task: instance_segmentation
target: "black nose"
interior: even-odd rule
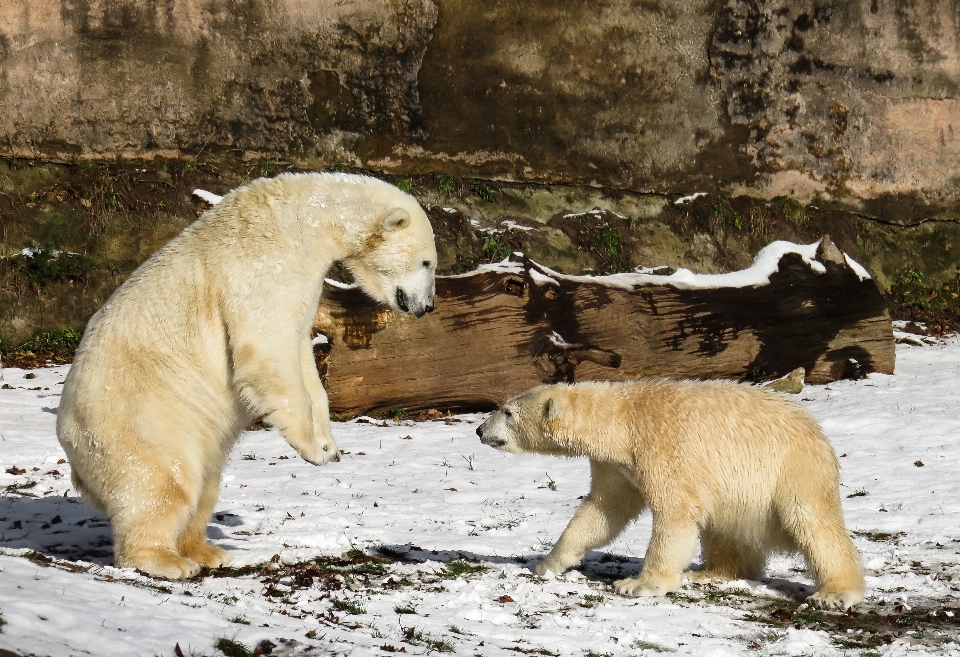
[[[407,302],[405,294],[401,288],[397,288],[396,297],[397,305],[400,310],[404,312],[409,312],[409,308]]]
[[[478,427],[476,430],[476,434],[480,437],[482,438],[482,427]]]

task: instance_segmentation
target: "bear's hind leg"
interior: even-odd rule
[[[194,561],[201,566],[209,568],[215,568],[225,565],[231,560],[227,551],[221,548],[210,544],[206,537],[206,530],[219,494],[221,468],[217,468],[214,472],[207,472],[207,479],[204,483],[197,509],[177,541],[179,554]]]
[[[645,506],[645,501],[641,493],[615,468],[591,460],[591,488],[589,494],[578,509],[548,556],[536,569],[537,575],[544,575],[548,573],[561,574],[568,568],[578,564],[589,550],[605,545],[614,539],[632,519],[641,513]]]
[[[689,571],[687,575],[690,581],[701,583],[714,583],[740,579],[755,580],[760,577],[766,565],[766,551],[764,546],[740,540],[714,528],[707,527],[702,530],[700,535],[702,550],[703,566],[699,571]]]
[[[697,522],[690,509],[680,508],[672,505],[665,508],[653,508],[653,522],[652,535],[645,557],[643,568],[638,577],[614,581],[614,588],[620,595],[639,597],[660,596],[680,588],[682,579],[681,575],[695,555],[698,541],[698,529]]]
[[[200,496],[199,481],[188,482],[181,472],[179,477],[164,469],[146,467],[137,471],[138,479],[124,486],[129,497],[117,501],[111,514],[114,536],[115,564],[119,567],[133,567],[154,577],[174,580],[188,578],[197,574],[201,568],[196,561],[182,556],[177,549],[177,540],[196,513],[196,504]]]
[[[811,505],[795,502],[780,513],[786,530],[793,538],[799,550],[804,554],[817,588],[816,593],[809,598],[809,602],[820,607],[849,609],[863,600],[865,587],[864,576],[859,554],[848,535],[843,520],[838,495],[836,500],[820,499],[817,504]]]

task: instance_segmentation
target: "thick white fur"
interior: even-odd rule
[[[206,527],[218,495],[221,472],[231,447],[252,418],[263,415],[306,460],[317,465],[339,459],[339,449],[331,434],[327,398],[314,363],[310,334],[326,271],[336,259],[345,261],[367,294],[397,309],[397,288],[403,289],[410,311],[420,314],[432,308],[436,254],[430,222],[414,199],[388,184],[368,177],[339,174],[286,174],[237,188],[135,271],[90,321],[64,386],[56,430],[71,464],[75,488],[109,514],[113,525],[115,564],[171,579],[190,577],[202,566],[215,567],[228,562],[227,552],[206,542]]]
[[[580,562],[586,552],[611,542],[629,522],[649,507],[653,516],[653,528],[642,571],[637,578],[617,581],[614,588],[623,595],[658,596],[679,588],[682,574],[696,553],[698,537],[702,548],[703,569],[686,575],[697,581],[759,578],[771,551],[800,551],[805,557],[817,587],[811,603],[848,608],[864,599],[864,579],[859,556],[846,531],[839,496],[838,463],[829,442],[806,411],[780,393],[730,382],[648,380],[622,383],[591,382],[536,387],[507,402],[478,429],[482,442],[505,451],[589,457],[591,469],[591,490],[545,561],[537,569],[538,574],[559,573]]]

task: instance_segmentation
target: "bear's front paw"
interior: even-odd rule
[[[565,570],[558,562],[547,559],[538,565],[535,570],[536,575],[543,577],[556,577],[562,574]]]
[[[812,595],[808,598],[807,602],[813,606],[825,609],[838,609],[847,610],[863,601],[864,596],[862,591],[856,590],[821,590]]]
[[[614,583],[614,589],[618,594],[629,597],[655,597],[664,595],[679,588],[679,576],[675,578],[655,578],[642,575],[638,577],[619,580]]]
[[[296,448],[300,456],[305,460],[315,465],[323,465],[331,461],[338,462],[340,459],[340,451],[336,442],[331,438],[317,438],[315,441],[303,447]]]

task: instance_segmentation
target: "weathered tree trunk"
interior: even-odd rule
[[[437,277],[436,311],[419,320],[375,304],[356,288],[328,286],[314,327],[330,341],[317,347],[317,363],[329,394],[331,411],[338,415],[375,414],[394,409],[480,410],[493,408],[515,394],[540,383],[594,379],[619,380],[653,376],[754,379],[781,376],[800,366],[806,369],[809,383],[822,383],[872,372],[893,373],[895,353],[891,322],[882,297],[871,278],[861,278],[826,236],[817,251],[819,273],[798,253],[784,253],[767,283],[736,287],[686,289],[675,277],[628,274],[600,277],[562,276],[516,253],[509,263],[460,276]]]

